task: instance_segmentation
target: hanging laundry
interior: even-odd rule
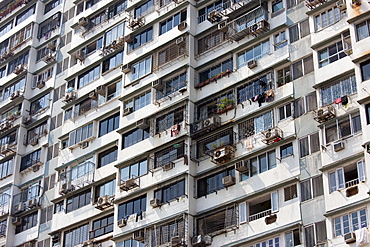
[[[342,102],[342,98],[341,97],[335,100],[334,101],[335,104],[338,104]]]
[[[170,129],[171,135],[171,137],[173,137],[179,134],[180,128],[179,124],[177,124],[173,125]]]
[[[258,95],[258,99],[259,107],[266,101],[266,94],[264,93],[260,93],[262,94]]]
[[[245,142],[245,146],[247,150],[249,149],[253,149],[253,137],[251,136],[247,138]]]
[[[274,93],[273,89],[270,89],[265,92],[266,96],[266,102],[270,102],[274,100]]]
[[[356,239],[356,247],[362,246],[368,243],[369,242],[368,239],[368,231],[366,227],[362,228],[361,228],[355,231]]]
[[[341,99],[342,106],[343,105],[347,105],[349,102],[348,96],[344,95],[346,96],[342,96]]]

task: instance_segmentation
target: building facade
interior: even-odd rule
[[[370,4],[363,0],[275,0],[198,0],[118,0],[114,1],[94,0],[3,0],[0,4],[0,213],[0,246],[12,247],[89,246],[101,247],[182,246],[240,246],[251,247],[306,246],[370,246],[367,241],[370,212],[370,169],[366,167],[370,160]]]

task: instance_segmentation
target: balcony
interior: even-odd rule
[[[40,205],[41,201],[40,198],[43,192],[43,188],[39,185],[35,185],[28,188],[29,189],[24,189],[19,193],[14,195],[13,198],[11,214],[13,215],[17,215],[23,212],[25,212],[34,209],[39,208],[41,204]]]
[[[90,184],[94,181],[94,173],[95,163],[94,163],[90,161],[86,161],[82,163],[75,166],[68,170],[62,170],[59,175],[59,194],[64,195],[70,192],[84,187]]]
[[[238,41],[242,39],[248,35],[252,35],[257,36],[269,30],[268,13],[265,9],[261,7],[257,7],[257,8],[253,10],[231,22],[227,24],[228,30],[228,34],[231,39]]]
[[[3,157],[6,157],[10,155],[15,154],[17,151],[17,143],[11,143],[3,145],[2,145],[0,149],[0,152]]]

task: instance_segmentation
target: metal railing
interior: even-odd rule
[[[270,209],[263,211],[249,216],[248,219],[249,222],[260,219],[261,218],[263,218],[267,216],[271,215],[272,210]]]

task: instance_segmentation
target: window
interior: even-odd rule
[[[107,19],[107,15],[106,10],[103,11],[97,14],[92,17],[89,18],[90,22],[92,26],[96,26],[106,21]]]
[[[6,219],[1,221],[0,222],[0,237],[4,237],[6,236],[7,226],[7,221]]]
[[[21,55],[9,62],[8,67],[8,75],[13,72],[18,65],[21,65],[28,64],[28,59],[29,55],[27,51],[26,53],[25,53]]]
[[[277,86],[279,87],[284,85],[287,83],[291,82],[291,81],[299,78],[311,72],[313,72],[314,69],[313,64],[313,56],[311,55],[295,62],[290,66],[288,66],[277,71],[278,78],[277,79]]]
[[[336,119],[334,124],[325,125],[325,143],[328,144],[335,141],[345,138],[360,132],[362,131],[361,127],[361,123],[360,116],[357,112],[357,114],[352,114],[348,115],[341,119]]]
[[[205,196],[212,193],[225,188],[225,187],[222,182],[223,178],[230,175],[235,177],[235,172],[234,167],[232,167],[225,170],[197,180],[197,197],[200,198],[200,197]]]
[[[58,156],[59,154],[59,144],[58,142],[56,143],[55,144],[48,147],[47,157],[47,161],[48,161]]]
[[[302,158],[306,156],[314,153],[320,151],[320,147],[319,136],[318,132],[316,132],[300,139],[299,138],[300,154],[300,158]]]
[[[171,222],[157,226],[153,228],[152,229],[152,246],[167,246],[171,243],[171,239],[174,237],[179,236],[180,238],[184,238],[185,236],[185,220],[182,218],[174,220],[171,221]]]
[[[219,46],[219,45],[228,40],[227,32],[218,30],[216,31],[211,33],[204,37],[198,39],[196,43],[197,45],[196,51],[196,55],[199,55],[214,48],[215,47]],[[231,70],[232,70],[232,68],[228,68]]]
[[[30,38],[33,33],[32,24],[29,24],[29,25],[23,28],[12,36],[10,38],[10,42],[9,40],[10,46],[10,48],[16,48],[20,45],[22,44]]]
[[[30,111],[30,115],[33,115],[46,108],[49,107],[50,103],[50,93],[48,93],[40,98],[32,102],[31,101]]]
[[[366,81],[366,80],[370,79],[370,60],[360,64],[361,71],[362,81]]]
[[[147,160],[144,160],[137,162],[128,166],[124,167],[120,169],[120,175],[121,183],[127,180],[127,179],[134,178],[147,174],[148,164],[147,165]]]
[[[41,151],[41,149],[40,149],[26,155],[21,158],[21,162],[20,171],[22,171],[38,163],[40,163]]]
[[[370,36],[370,20],[366,20],[360,23],[355,26],[356,28],[356,33],[357,41],[359,41],[366,38]]]
[[[320,221],[308,226],[304,226],[305,246],[315,246],[326,242],[327,240],[327,234],[325,221]]]
[[[34,5],[16,17],[16,25],[18,25],[29,17],[33,15],[35,12],[35,5]]]
[[[228,6],[227,3],[227,1],[223,0],[217,0],[217,1],[203,8],[198,11],[198,24],[202,22],[207,20],[208,13],[209,13],[214,10],[217,10],[222,11],[224,6]]]
[[[112,180],[104,184],[97,186],[96,189],[95,199],[97,200],[98,198],[106,195],[109,196],[115,195],[116,181],[115,179]]]
[[[93,136],[93,123],[91,123],[91,124],[84,126],[69,133],[69,146],[72,146],[79,143],[84,141]]]
[[[297,185],[295,184],[284,188],[284,201],[288,201],[298,197],[297,190]]]
[[[282,9],[283,9],[283,4],[282,0],[277,0],[273,2],[272,5],[272,12],[275,13]]]
[[[153,28],[151,27],[146,30],[145,30],[140,33],[135,35],[133,39],[133,42],[128,43],[128,52],[129,52],[138,48],[139,47],[152,40],[153,36]]]
[[[334,227],[334,236],[336,237],[341,235],[345,235],[346,233],[353,232],[357,230],[362,228],[367,227],[368,223],[367,222],[367,214],[366,209],[361,209],[361,210],[353,212],[350,213],[336,218],[335,217],[333,221]]]
[[[55,130],[53,129],[59,128],[62,124],[63,113],[59,113],[58,115],[51,118],[50,125],[50,131]]]
[[[279,237],[274,237],[276,238],[272,238],[266,241],[261,242],[253,245],[248,246],[251,247],[262,247],[260,246],[265,247],[280,247],[281,245],[280,246],[280,241]]]
[[[24,78],[22,78],[22,79],[11,85],[5,88],[3,91],[2,97],[3,99],[4,100],[10,97],[13,92],[18,91],[24,90],[25,84],[26,79]]]
[[[323,188],[322,175],[300,182],[301,191],[301,202],[323,195]]]
[[[102,167],[111,163],[117,160],[117,154],[118,148],[119,147],[115,146],[103,152],[98,155],[98,168]]]
[[[119,81],[112,83],[106,86],[105,85],[105,90],[103,93],[99,93],[98,96],[98,104],[101,105],[110,100],[113,99],[121,94],[122,82],[122,80],[119,80]]]
[[[186,21],[187,13],[187,11],[185,10],[178,13],[164,21],[160,23],[160,31],[159,35],[161,35],[169,31],[173,28],[180,24],[182,22]]]
[[[134,18],[138,18],[144,16],[150,12],[154,10],[154,0],[150,0],[135,8],[134,13]]]
[[[16,234],[17,234],[24,231],[36,226],[37,225],[38,211],[35,212],[26,216],[23,216],[21,219],[21,224],[18,226],[16,226],[15,233]]]
[[[170,185],[165,186],[160,189],[154,191],[154,198],[159,199],[160,202],[165,203],[166,203],[172,200],[177,199],[182,196],[185,195],[185,180],[182,180],[180,181]]]
[[[40,224],[43,224],[47,222],[52,220],[53,210],[53,205],[51,205],[49,206],[41,209],[40,222]]]
[[[37,126],[29,130],[28,129],[27,136],[27,143],[33,145],[34,145],[38,143],[38,139],[44,136],[48,133],[47,127],[47,122],[44,122]]]
[[[141,215],[143,214],[141,213],[146,211],[146,199],[147,201],[146,195],[142,195],[142,196],[136,198],[119,205],[118,210],[118,220],[125,218],[127,219],[130,215],[137,214],[137,216]]]
[[[278,108],[279,116],[279,121],[286,119],[292,116],[292,103],[289,103],[283,106]]]
[[[270,42],[271,41],[267,40],[255,45],[251,48],[245,51],[240,54],[238,54],[238,68],[240,68],[247,65],[248,62],[252,60],[257,60],[269,54],[270,52]]]
[[[50,68],[34,76],[32,82],[32,88],[36,88],[36,83],[41,81],[45,82],[49,80],[53,75],[53,68],[55,67],[50,67]],[[54,102],[60,98],[56,97],[58,98],[54,99]],[[55,92],[59,89],[55,89],[55,91],[53,92]],[[63,95],[65,91],[65,89],[64,88]],[[61,96],[64,97],[64,96],[65,95]]]
[[[149,57],[145,59],[132,65],[131,69],[132,73],[132,75],[131,80],[133,81],[138,79],[150,73],[151,73],[152,59],[152,57]]]
[[[145,243],[144,242],[140,242],[132,239],[128,239],[121,242],[117,242],[116,244],[116,247],[144,247],[145,245]]]
[[[80,50],[82,51],[82,52],[88,56],[94,52],[102,48],[103,44],[103,37],[101,37],[99,38],[86,46]]]
[[[132,107],[134,112],[135,111],[138,110],[150,104],[151,104],[151,91],[146,91],[148,92],[144,92],[144,93],[137,96],[132,99],[125,101],[124,106],[125,109],[130,108]]]
[[[334,171],[329,173],[330,194],[331,193],[341,189],[350,187],[358,184],[362,182],[366,181],[365,172],[365,166],[363,161],[359,161],[356,163],[354,163],[344,167],[337,169]]]
[[[53,174],[49,176],[44,177],[44,185],[43,187],[44,191],[47,191],[54,188],[56,176],[55,172],[54,174]]]
[[[55,213],[64,212],[65,208],[64,210],[64,200],[63,200],[59,202],[55,202],[54,214]]]
[[[342,41],[339,41],[333,44],[328,47],[318,51],[319,67],[320,68],[321,68],[325,66],[338,60],[347,56],[344,52],[343,44]]]
[[[277,50],[287,45],[287,40],[286,36],[285,31],[283,31],[279,33],[274,36],[274,44],[275,50]]]
[[[0,69],[0,79],[6,76],[6,66],[5,66],[1,68]]]
[[[110,6],[108,9],[108,17],[109,19],[115,17],[113,16],[117,15],[125,10],[127,6],[127,1],[125,0],[118,0],[120,1],[116,1],[114,5]]]
[[[314,22],[315,20],[315,30],[318,31],[327,27],[341,20],[341,19],[346,17],[346,10],[342,11],[338,8],[337,7],[333,7],[320,14],[316,16],[315,17]]]
[[[78,194],[74,195],[71,197],[67,198],[66,205],[66,213],[68,213],[78,209],[86,205],[89,205],[91,201],[91,193],[90,189],[88,190],[87,190]]]
[[[103,61],[102,69],[102,73],[104,73],[112,69],[113,69],[122,64],[123,60],[123,58],[124,52],[122,51],[114,55],[106,60]]]
[[[70,119],[72,119],[73,115],[73,113],[72,108],[68,108],[70,109],[66,109],[64,113],[64,121],[66,121]]]
[[[99,137],[100,137],[115,130],[119,128],[119,122],[120,116],[119,112],[99,122]]]
[[[308,36],[310,33],[309,27],[309,23],[308,19],[307,19],[303,21],[295,24],[289,28],[289,37],[290,43],[292,43],[300,39],[301,38]]]
[[[156,92],[157,100],[161,99],[177,91],[182,88],[186,87],[187,83],[187,76],[186,72],[185,72],[170,79],[163,80],[161,83],[163,85],[161,89],[156,90]]]
[[[294,154],[293,151],[293,147],[292,143],[287,143],[289,144],[286,144],[280,147],[280,156],[281,158],[285,158],[293,155]]]
[[[85,225],[80,226],[72,229],[65,232],[64,235],[63,247],[72,247],[81,244],[89,239],[88,232],[89,234],[89,224],[85,224]]]
[[[368,105],[365,105],[366,116],[367,124],[368,126],[370,123],[370,104],[366,104]]]
[[[214,213],[197,218],[196,221],[197,235],[200,235],[206,233],[212,236],[219,234],[224,233],[226,229],[237,225],[237,209],[235,205],[234,205]]]
[[[204,157],[202,156],[208,155],[214,150],[220,147],[221,147],[234,144],[234,133],[231,129],[227,129],[213,135],[208,138],[203,139],[197,142],[197,158]]]
[[[98,79],[100,75],[100,65],[99,65],[95,67],[86,72],[79,76],[78,75],[78,79],[77,88],[80,88],[88,84],[94,80]]]
[[[2,36],[11,30],[13,26],[13,21],[9,21],[8,23],[0,28],[0,36]]]
[[[255,157],[248,160],[244,160],[243,162],[247,165],[248,169],[248,171],[244,173],[241,174],[241,180],[244,180],[257,175],[261,173],[272,169],[276,167],[277,166],[276,159],[276,154],[274,149],[273,151],[267,152]]]
[[[52,1],[46,4],[45,7],[44,14],[48,13],[50,11],[62,3],[62,1],[60,0],[52,0]]]
[[[145,128],[147,129],[136,129],[124,134],[123,135],[123,142],[122,149],[129,147],[146,139],[149,138],[149,128]]]
[[[334,83],[326,87],[321,88],[320,92],[321,94],[321,103],[323,106],[332,103],[337,99],[343,96],[350,95],[357,93],[357,87],[356,80],[354,75],[349,76],[343,79],[339,80],[339,82]]]
[[[171,126],[178,125],[184,120],[184,112],[185,106],[178,108],[168,113],[157,118],[156,118],[155,122],[156,124],[156,134],[160,133],[171,128]],[[180,128],[179,125],[178,128]]]
[[[93,171],[95,165],[92,161],[91,162],[92,158],[91,156],[90,158],[72,167],[71,166],[71,170],[70,181],[76,181],[76,183],[82,182],[80,181],[84,179],[80,179],[82,178],[87,178]],[[60,177],[62,178],[62,174]]]
[[[120,23],[122,24],[119,24],[110,30],[105,33],[105,37],[104,41],[106,46],[110,44],[115,40],[123,36],[124,24],[125,23]]]
[[[175,147],[173,146],[160,151],[156,153],[155,154],[155,161],[154,168],[162,167],[163,166],[171,163],[171,162],[184,156],[184,149],[185,144],[183,142],[181,143],[174,144],[177,146]]]
[[[188,52],[187,46],[188,40],[188,35],[187,35],[179,37],[182,41],[178,44],[177,45],[178,40],[177,38],[174,42],[173,40],[170,44],[168,44],[162,49],[155,53],[155,58],[154,63],[155,61],[155,67],[153,67],[157,70],[163,66],[176,59],[178,59],[182,57],[187,56]]]
[[[316,109],[317,107],[317,105],[316,92],[313,92],[309,94],[300,98],[294,102],[294,108],[295,116],[293,117],[297,118],[308,112]]]
[[[114,224],[114,215],[110,215],[110,216],[105,217],[98,220],[93,221],[92,226],[92,230],[90,231],[89,238],[92,239],[93,239],[111,232],[113,232]]]
[[[287,0],[287,8],[289,9],[297,5],[302,2],[304,1],[302,0]]]
[[[238,127],[239,138],[242,139],[249,137],[264,131],[270,129],[274,126],[273,119],[273,111],[269,111],[259,116],[252,118],[249,119],[239,124]]]
[[[199,84],[201,84],[201,83],[211,79],[213,77],[215,77],[223,72],[230,71],[230,72],[233,71],[233,59],[228,59],[207,69],[203,71],[199,72]]]
[[[47,39],[50,37],[52,32],[58,28],[59,28],[61,20],[61,15],[58,11],[58,13],[54,15],[54,16],[43,22],[39,25],[37,38],[40,39],[44,37]]]
[[[285,233],[285,247],[290,247],[299,246],[301,243],[300,234],[300,230],[298,229],[296,229],[290,232]]]
[[[11,175],[13,171],[13,167],[12,166],[13,160],[11,159],[9,160],[7,160],[0,163],[0,179],[6,178],[7,177]]]
[[[17,142],[17,131],[12,131],[12,132],[0,138],[0,146],[3,146],[7,144],[12,145],[16,144]],[[5,119],[2,121],[6,121],[6,117]]]

